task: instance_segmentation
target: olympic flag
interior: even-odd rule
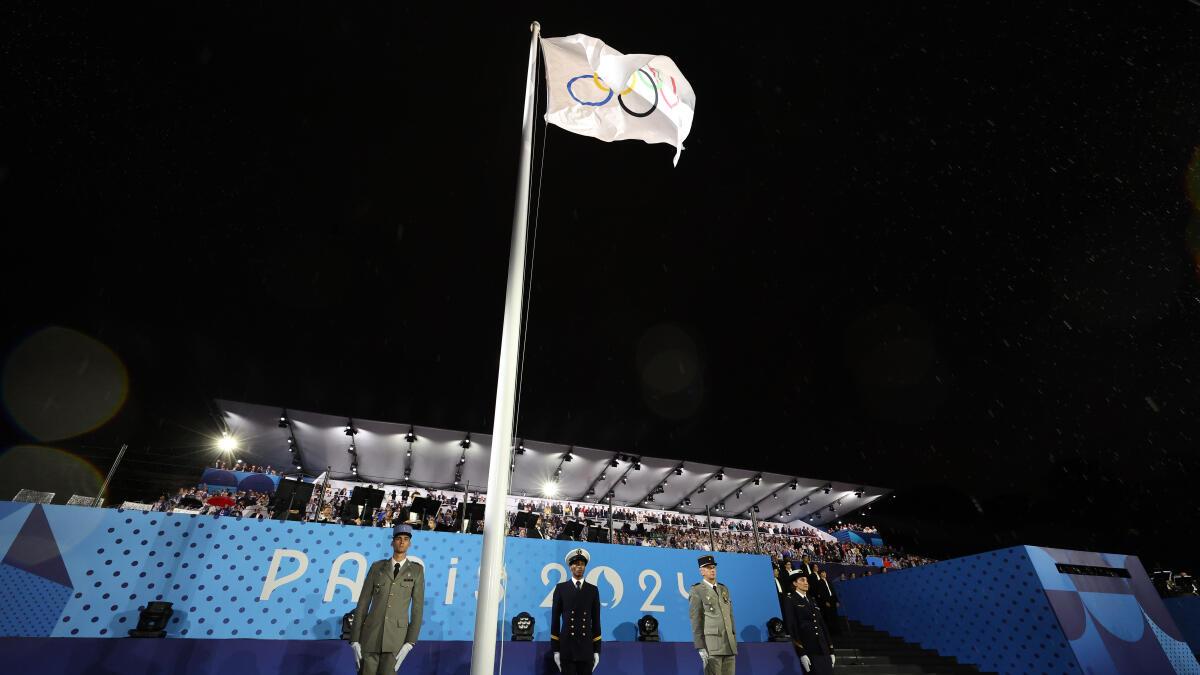
[[[623,54],[609,47],[600,40],[581,33],[567,37],[542,39],[546,79],[547,101],[546,121],[572,132],[606,141],[634,139],[650,143],[669,143],[677,148],[673,163],[677,164],[694,117],[695,93],[675,63],[666,56],[642,54]]]

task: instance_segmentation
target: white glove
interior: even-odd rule
[[[358,642],[351,642],[350,644],[354,657],[356,666],[356,670],[361,668],[362,657],[361,646]]]
[[[812,667],[811,659],[806,655],[802,655],[800,659],[804,672],[810,672]]]
[[[413,648],[413,644],[409,643],[405,643],[397,654],[395,666],[395,670],[398,672],[402,663]]]
[[[835,655],[831,653],[830,655],[831,661],[831,666],[836,665],[836,659]]]
[[[554,661],[559,672],[562,672],[561,663],[561,656],[559,652],[554,652],[553,657]]]
[[[597,667],[600,659],[600,654],[598,653],[594,653],[594,657],[593,670]]]
[[[702,661],[702,666],[706,667],[709,659],[709,655],[705,649],[699,649],[699,654]]]

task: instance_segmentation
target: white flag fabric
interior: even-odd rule
[[[677,148],[673,163],[677,164],[694,117],[695,94],[675,63],[669,57],[644,54],[623,54],[609,47],[599,39],[580,34],[566,37],[542,39],[546,78],[547,102],[546,121],[569,131],[607,141],[634,139],[652,143],[669,143]]]

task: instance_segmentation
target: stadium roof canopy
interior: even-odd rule
[[[707,464],[524,439],[515,457],[510,494],[600,503],[611,492],[613,505],[663,509],[690,514],[702,514],[710,507],[714,516],[749,518],[750,509],[757,504],[759,520],[826,524],[868,505],[891,491],[885,488]],[[233,401],[216,400],[228,432],[239,444],[230,458],[295,473],[297,465],[305,475],[316,476],[328,471],[330,479],[359,481],[370,484],[403,485],[408,471],[408,484],[424,488],[486,491],[491,436],[471,432],[469,447],[463,447],[469,432],[336,416]],[[411,428],[417,439],[410,444],[405,439]],[[357,460],[357,474],[351,468]]]

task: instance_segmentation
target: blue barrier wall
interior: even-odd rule
[[[1194,654],[1200,653],[1200,596],[1185,596],[1165,599],[1164,603],[1183,636]]]
[[[1085,672],[1187,673],[1200,674],[1200,667],[1137,557],[1029,546],[1024,547],[1078,662]],[[1070,574],[1059,571],[1057,564],[1128,570],[1129,578]]]
[[[278,486],[281,476],[254,472],[236,471],[212,468],[206,468],[201,477],[200,484],[207,486],[212,494],[222,489],[252,491],[267,493],[274,493]]]
[[[1180,640],[1180,634],[1151,587],[1137,558],[1021,546],[838,583],[838,591],[846,616],[983,669],[1003,673],[1051,672],[1058,673],[1200,673],[1200,667]],[[1129,569],[1131,579],[1063,574],[1055,566],[1056,562]]]
[[[390,555],[390,531],[376,528],[0,502],[0,602],[8,609],[0,614],[0,636],[121,637],[136,624],[139,608],[152,599],[175,603],[168,635],[191,638],[251,638],[293,640],[338,638],[342,614],[352,609],[369,563]],[[701,552],[585,543],[593,558],[586,577],[598,585],[604,605],[603,628],[605,640],[634,641],[636,620],[648,613],[659,619],[662,641],[691,642],[686,594],[699,577],[696,559]],[[473,633],[476,581],[482,537],[452,533],[416,532],[410,553],[425,560],[426,593],[422,641],[471,640]],[[508,538],[505,618],[526,610],[536,618],[535,639],[548,641],[551,589],[568,574],[562,557],[577,543]],[[768,557],[718,553],[719,579],[730,587],[741,642],[765,641],[765,622],[778,612]]]

